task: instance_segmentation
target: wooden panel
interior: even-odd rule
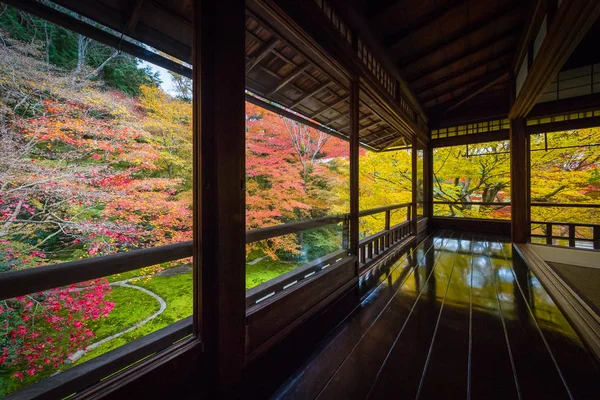
[[[302,318],[306,318],[313,308],[340,288],[350,282],[356,283],[355,258],[351,257],[330,268],[298,285],[284,296],[267,300],[248,310],[247,315],[247,352],[251,354],[257,351],[262,352],[267,349],[261,347],[289,325],[295,323]]]
[[[503,129],[498,131],[464,135],[431,140],[431,147],[436,148],[454,146],[461,145],[483,143],[497,141],[509,140],[509,130]]]

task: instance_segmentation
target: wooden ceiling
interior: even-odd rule
[[[342,137],[348,137],[350,130],[348,73],[343,70],[318,48],[290,32],[289,27],[257,9],[256,2],[248,1],[246,21],[246,90],[264,100],[262,104],[268,108],[274,103],[294,112],[286,114],[293,118],[298,114],[307,120],[317,122],[312,125]],[[52,0],[57,4],[113,30],[113,36],[119,37],[123,34],[139,42],[152,47],[174,58],[192,64],[192,0]],[[360,93],[359,124],[361,146],[375,150],[407,146],[413,133],[399,116],[386,107],[367,90]],[[29,11],[44,8],[43,4],[30,0],[10,0],[9,3]],[[191,76],[191,69],[185,66],[184,74]],[[256,98],[246,96],[250,101],[257,102]]]
[[[517,48],[532,2],[528,0],[353,0],[354,5],[366,21],[374,36],[383,46],[389,58],[393,61],[416,95],[430,120],[447,117],[457,111],[475,106],[480,108],[486,105],[502,108],[503,113],[507,111],[509,102],[509,71],[513,65]]]

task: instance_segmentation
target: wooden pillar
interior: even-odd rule
[[[412,161],[411,165],[412,175],[412,187],[411,224],[411,228],[413,235],[417,236],[417,179],[418,175],[417,150],[418,144],[416,134],[413,134],[412,139]]]
[[[526,132],[526,119],[517,119],[511,120],[510,131],[510,144],[511,150],[510,154],[511,164],[511,237],[513,242],[522,243],[528,241],[530,234],[529,207],[529,181],[530,177],[529,168],[529,138]]]
[[[194,222],[194,259],[197,284],[194,327],[203,342],[205,366],[203,383],[208,386],[208,398],[224,397],[241,379],[245,355],[245,91],[245,2],[241,0],[194,1],[194,104]]]
[[[430,142],[424,150],[423,166],[424,166],[423,176],[424,180],[423,186],[424,208],[423,212],[425,217],[429,218],[429,219],[433,217],[433,190],[434,186],[433,177],[433,149]],[[431,224],[431,220],[428,223],[429,226]]]
[[[358,230],[359,219],[358,215],[359,211],[359,108],[360,86],[359,81],[357,78],[350,81],[350,117],[351,121],[350,132],[350,228],[350,251],[352,255],[356,256],[358,261],[359,241],[359,228]],[[356,265],[356,269],[357,277],[359,274],[359,264],[357,260]]]

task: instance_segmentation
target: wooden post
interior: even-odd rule
[[[511,238],[513,242],[522,243],[527,242],[530,235],[529,214],[529,173],[529,139],[525,128],[526,126],[525,119],[516,119],[511,121],[510,134],[511,182]]]
[[[546,223],[546,244],[551,245],[553,242],[553,237],[552,239],[553,233],[553,229],[552,224],[548,223],[547,225]]]
[[[203,380],[210,398],[225,397],[241,379],[245,356],[245,75],[245,4],[243,0],[194,1],[194,43],[193,48],[194,108],[194,263],[196,294],[194,326],[203,343],[205,367]]]
[[[359,242],[359,228],[358,230],[359,218],[358,214],[359,212],[359,105],[360,87],[359,80],[356,78],[350,82],[350,147],[350,248],[351,254],[357,257],[356,268],[356,275],[359,276],[359,264],[358,260]]]
[[[575,247],[576,243],[575,242],[576,233],[575,229],[575,225],[569,225],[568,228],[569,243],[569,247]]]
[[[423,208],[423,215],[429,219],[433,218],[433,189],[434,185],[433,178],[433,149],[430,142],[427,147],[424,151],[424,156],[423,163],[424,169],[423,178],[424,176],[423,189],[424,189],[423,196],[424,203]],[[429,220],[428,224],[431,224],[431,220]]]
[[[416,134],[413,134],[412,139],[412,189],[411,222],[411,229],[414,236],[416,236],[418,232],[417,231],[417,179],[418,174],[417,157],[417,151],[418,144]]]
[[[600,226],[594,226],[593,229],[593,248],[596,249],[600,249]]]

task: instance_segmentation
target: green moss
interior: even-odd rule
[[[252,265],[246,263],[246,289],[249,289],[258,285],[264,282],[266,282],[294,269],[300,266],[300,264],[295,262],[285,262],[278,260],[273,260],[267,257],[266,257]],[[252,258],[256,259],[257,257]]]

